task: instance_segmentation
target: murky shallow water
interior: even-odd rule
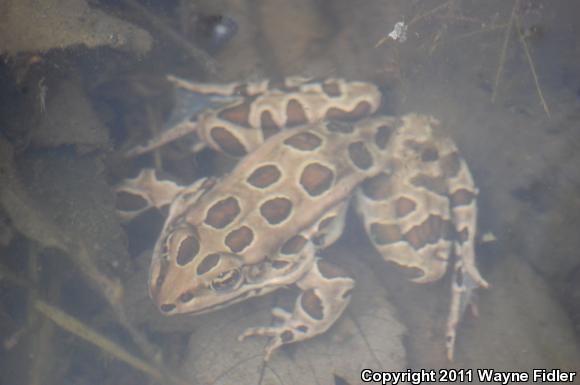
[[[56,327],[30,309],[39,298],[63,309],[141,357],[150,347],[126,326],[131,323],[162,349],[170,367],[200,383],[269,382],[259,359],[242,365],[244,354],[256,358],[263,347],[263,341],[238,343],[234,337],[253,322],[247,318],[257,308],[265,314],[278,297],[261,298],[205,316],[161,318],[147,297],[146,265],[162,219],[158,213],[149,213],[123,228],[114,213],[114,197],[109,186],[146,165],[156,164],[184,181],[229,169],[232,163],[205,151],[193,160],[185,143],[169,146],[158,159],[147,157],[128,162],[120,158],[122,146],[141,142],[161,128],[175,103],[164,77],[170,73],[198,80],[227,81],[296,75],[319,77],[335,76],[375,82],[385,94],[384,113],[418,112],[436,116],[466,158],[479,188],[479,234],[492,233],[498,240],[478,245],[479,263],[492,288],[480,293],[479,318],[468,315],[460,327],[455,367],[530,371],[536,367],[579,370],[580,260],[578,253],[579,200],[578,144],[579,91],[578,4],[573,1],[368,1],[323,3],[310,0],[292,2],[197,2],[195,6],[150,4],[146,8],[152,18],[138,9],[104,2],[69,13],[43,9],[44,18],[75,20],[84,12],[99,21],[96,31],[88,24],[75,24],[77,41],[103,48],[71,48],[44,53],[12,55],[2,66],[2,200],[2,280],[0,284],[0,319],[4,344],[1,383],[48,382],[143,383],[143,375]],[[365,295],[392,301],[393,326],[382,335],[361,331],[360,336],[383,341],[393,338],[392,347],[396,365],[375,357],[375,369],[403,367],[418,369],[448,367],[443,348],[449,279],[427,286],[410,284],[398,268],[380,261],[356,220],[349,220],[343,239],[323,254],[346,262],[354,255],[363,262],[357,279],[376,283],[353,300],[365,303]],[[340,362],[323,361],[317,368],[316,345],[326,347],[342,337],[366,310],[347,310],[344,322],[304,347],[294,345],[281,352],[281,362],[267,367],[279,383],[305,382],[297,373],[308,373],[322,381],[353,381],[359,376],[335,371]],[[226,15],[238,24],[234,36],[219,47],[210,31],[220,19],[214,15]],[[220,71],[215,75],[207,73],[185,41],[208,49]],[[407,25],[407,40],[379,43],[399,21]],[[40,17],[23,4],[8,20]],[[219,375],[234,367],[248,370],[243,380]],[[233,337],[218,341],[212,333],[220,334],[220,321]],[[52,34],[65,47],[71,34]],[[153,49],[145,54],[146,36],[153,36]],[[110,23],[104,15],[119,16],[121,25]],[[184,38],[173,39],[167,29],[178,31]],[[127,321],[123,321],[118,303],[124,305]],[[36,31],[46,27],[38,21]]]

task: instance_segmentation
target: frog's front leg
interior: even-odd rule
[[[190,199],[193,196],[211,188],[215,181],[213,178],[201,178],[190,186],[186,187],[178,184],[170,180],[163,180],[158,178],[154,169],[143,169],[136,178],[130,178],[123,181],[115,187],[117,210],[122,220],[129,221],[151,208],[155,208],[160,209],[170,204],[178,197],[186,198]]]
[[[128,221],[134,218],[152,207],[161,208],[171,203],[175,197],[183,188],[173,181],[167,180],[162,180],[158,178],[154,169],[144,169],[134,178],[125,179],[115,187],[117,211],[123,220]]]
[[[342,269],[324,260],[317,258],[314,263],[312,269],[300,280],[296,284],[302,291],[296,301],[293,312],[289,312],[281,308],[274,308],[272,314],[277,318],[281,319],[281,323],[274,326],[249,328],[239,337],[240,341],[249,336],[267,336],[271,338],[265,348],[265,355],[264,360],[268,361],[274,351],[285,344],[305,340],[325,332],[333,325],[343,312],[350,300],[350,293],[354,286],[354,279]]]

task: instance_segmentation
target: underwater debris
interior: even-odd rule
[[[61,49],[76,45],[84,45],[90,48],[106,46],[136,53],[143,54],[150,50],[152,43],[152,38],[148,32],[125,21],[113,17],[99,10],[89,6],[85,0],[47,0],[40,2],[33,0],[8,2],[2,6],[2,12],[0,16],[0,54],[14,55],[27,52],[45,52],[51,49]]]
[[[43,77],[39,80],[38,85],[38,96],[40,112],[42,113],[46,112],[46,95],[47,97],[48,88],[45,83],[45,77]]]
[[[407,25],[402,21],[395,23],[395,25],[393,31],[391,31],[387,36],[394,40],[401,42],[401,43],[406,41],[407,37]]]
[[[376,48],[384,44],[388,40],[397,41],[401,43],[405,42],[407,38],[407,33],[408,25],[403,22],[405,21],[398,21],[395,25],[393,30],[386,36],[381,39],[375,44],[375,48]]]

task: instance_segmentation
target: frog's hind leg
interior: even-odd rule
[[[132,148],[125,153],[125,157],[131,158],[143,155],[148,153],[165,145],[192,133],[196,132],[197,126],[195,121],[184,120],[161,133],[143,145],[139,145]],[[196,149],[197,151],[201,150],[204,146],[202,143],[200,148]]]
[[[448,266],[448,259],[453,245],[449,238],[450,219],[448,198],[443,194],[407,182],[405,176],[399,169],[391,175],[383,173],[369,179],[356,191],[355,204],[368,236],[373,245],[385,261],[394,262],[404,268],[413,269],[416,275],[412,280],[417,283],[428,283],[436,281],[444,275]]]
[[[444,169],[447,181],[451,212],[452,222],[455,228],[456,238],[454,245],[456,259],[453,271],[451,305],[447,325],[446,340],[447,354],[449,361],[453,359],[457,325],[460,321],[468,306],[476,307],[473,302],[474,292],[478,287],[488,288],[489,284],[481,275],[477,268],[475,258],[475,239],[477,220],[477,212],[476,199],[478,192],[466,163],[455,151],[447,155],[447,165]]]
[[[314,263],[312,268],[302,279],[297,282],[297,286],[302,290],[296,301],[293,311],[289,312],[281,308],[274,308],[272,314],[277,318],[281,319],[282,323],[269,327],[256,327],[247,329],[240,337],[240,341],[249,336],[266,336],[271,337],[265,349],[265,361],[269,360],[273,352],[283,345],[311,338],[324,332],[330,328],[342,314],[350,300],[350,293],[354,286],[354,281],[352,277],[340,268],[324,260],[317,258]]]
[[[213,96],[214,98],[225,97],[241,96],[241,97],[258,95],[265,92],[268,88],[269,81],[265,80],[254,82],[240,82],[218,83],[206,83],[190,81],[173,75],[168,75],[167,80],[173,84],[175,88],[186,90],[193,93],[202,95]]]
[[[126,152],[125,156],[129,158],[143,155],[160,147],[190,134],[197,132],[198,128],[199,117],[203,112],[208,111],[217,110],[227,105],[241,101],[243,95],[239,95],[237,91],[243,85],[240,83],[226,83],[222,84],[206,83],[198,83],[179,78],[175,76],[170,75],[166,78],[173,84],[176,94],[176,103],[166,125],[166,129],[156,137],[151,140],[146,144],[137,146]],[[198,141],[193,148],[194,153],[199,151],[206,145],[202,141]]]
[[[456,234],[455,253],[463,262],[463,270],[478,286],[486,288],[489,286],[485,279],[481,275],[476,266],[475,248],[475,237],[477,229],[477,204],[476,200],[478,193],[471,174],[465,161],[459,157],[457,153],[448,154],[449,163],[457,163],[445,170],[454,174],[447,174],[448,196],[449,194],[452,221],[454,225]]]

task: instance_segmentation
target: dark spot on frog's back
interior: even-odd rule
[[[248,226],[243,226],[233,231],[226,236],[225,241],[226,246],[228,246],[232,252],[237,253],[241,252],[248,246],[253,242],[254,236],[253,232]]]
[[[281,129],[276,123],[273,119],[272,115],[270,111],[263,111],[260,117],[260,124],[264,140],[265,140],[272,136],[281,131]]]
[[[333,107],[328,110],[326,114],[326,119],[333,120],[355,120],[367,115],[371,112],[371,105],[367,102],[364,101],[357,104],[357,105],[353,110],[349,111]]]
[[[310,196],[318,196],[329,190],[332,185],[334,177],[333,171],[329,168],[318,163],[311,163],[305,167],[300,176],[300,184]]]
[[[296,254],[300,252],[304,247],[305,246],[307,241],[304,237],[300,235],[296,235],[285,242],[280,251],[283,254]]]
[[[281,176],[281,173],[277,166],[273,165],[265,165],[257,168],[253,171],[251,175],[247,178],[247,182],[251,185],[255,187],[262,188],[266,188],[270,186],[279,180]]]
[[[428,175],[420,174],[410,179],[410,183],[414,186],[418,187],[422,187],[428,190],[436,193],[442,195],[447,195],[447,182],[444,178],[440,177],[433,177]]]
[[[294,148],[301,151],[312,151],[318,148],[322,143],[322,139],[318,136],[310,132],[301,132],[290,137],[284,140],[284,144]]]
[[[218,113],[218,117],[227,121],[232,122],[245,127],[249,127],[249,123],[250,107],[251,103],[252,102],[248,101],[235,106],[225,109]]]
[[[416,204],[413,200],[403,197],[399,197],[395,203],[395,205],[396,213],[398,218],[402,218],[413,212],[416,208]]]
[[[338,121],[330,121],[326,123],[326,127],[327,131],[334,133],[345,134],[350,134],[354,132],[354,128],[352,124],[348,122]]]
[[[247,154],[246,148],[244,146],[235,136],[224,127],[219,126],[211,129],[210,131],[210,135],[217,145],[221,148],[224,153],[233,157],[242,157]]]
[[[395,130],[395,128],[387,125],[383,125],[379,127],[378,127],[376,132],[375,135],[375,142],[378,148],[383,149],[385,149],[392,135]]]
[[[368,179],[364,181],[361,188],[364,195],[370,199],[376,201],[385,200],[389,199],[392,193],[392,188],[391,179],[389,175],[385,173],[381,173],[376,176]]]
[[[184,266],[188,264],[192,261],[199,251],[199,242],[196,237],[192,236],[188,236],[182,240],[178,247],[178,251],[176,259],[176,263],[181,266]]]
[[[260,211],[261,215],[265,218],[268,223],[274,225],[279,224],[286,220],[290,214],[292,210],[292,202],[288,199],[284,197],[277,197],[264,202],[260,207]]]
[[[286,126],[291,127],[295,126],[302,125],[308,122],[308,120],[303,107],[297,100],[291,99],[287,105],[287,119]]]
[[[240,207],[237,199],[233,197],[227,198],[216,202],[208,211],[205,219],[205,223],[215,228],[221,229],[226,227],[228,225],[237,217],[240,212]]]
[[[402,235],[399,226],[396,225],[379,223],[371,223],[369,232],[373,241],[379,245],[385,245],[394,243],[402,240]]]
[[[350,158],[357,168],[364,170],[368,170],[373,164],[373,159],[371,154],[366,146],[361,140],[357,142],[351,143],[348,147],[348,152]]]
[[[450,221],[442,219],[440,216],[434,215],[430,215],[424,222],[412,228],[405,234],[405,238],[410,245],[416,250],[418,250],[429,244],[434,244],[443,239],[448,240],[451,227]]]

